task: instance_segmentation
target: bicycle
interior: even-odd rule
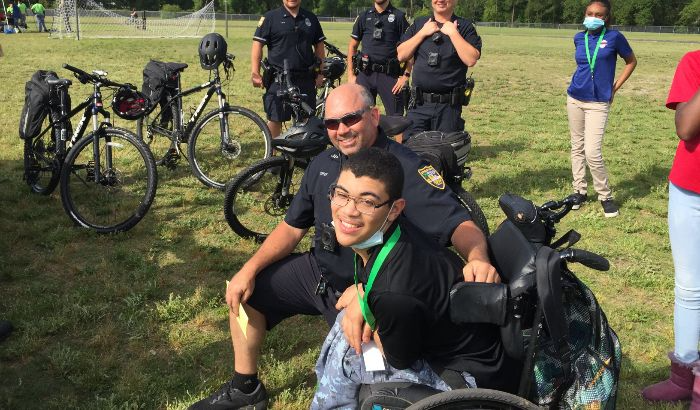
[[[347,68],[347,55],[343,53],[334,45],[324,40],[324,45],[327,51],[326,55],[333,55],[330,57],[326,57],[323,62],[322,67],[322,72],[324,79],[318,96],[316,102],[316,117],[323,118],[325,114],[325,104],[327,96],[331,90],[340,84],[340,80]]]
[[[228,183],[225,190],[224,213],[229,226],[240,236],[262,242],[284,216],[298,187],[309,160],[325,149],[330,142],[321,119],[315,115],[315,110],[304,101],[305,96],[291,82],[286,59],[283,68],[278,74],[277,80],[282,86],[276,95],[292,110],[292,125],[279,137],[272,140],[272,147],[282,155],[263,159],[243,170]]]
[[[130,131],[112,126],[109,113],[103,108],[101,89],[105,87],[134,92],[134,85],[117,83],[107,79],[107,72],[96,70],[90,74],[67,64],[62,64],[83,84],[92,83],[93,91],[83,102],[71,110],[69,88],[72,84],[71,80],[58,78],[53,72],[46,78],[51,96],[48,106],[49,114],[44,120],[43,130],[35,138],[25,139],[24,150],[25,179],[33,192],[46,195],[54,191],[60,181],[61,203],[69,217],[75,224],[103,233],[121,232],[132,228],[144,217],[153,202],[157,186],[157,173],[154,159],[145,144]],[[74,132],[70,119],[82,111],[82,115]],[[92,123],[92,131],[85,135],[89,118]]]
[[[415,410],[490,409],[540,410],[560,408],[562,396],[573,384],[572,376],[555,377],[540,363],[539,371],[534,372],[536,361],[551,360],[553,351],[561,350],[555,331],[555,320],[549,315],[552,310],[567,311],[559,314],[572,321],[567,301],[573,300],[564,296],[578,293],[577,285],[585,287],[567,267],[567,262],[576,262],[597,270],[609,270],[609,262],[601,255],[570,247],[581,238],[575,231],[570,231],[555,242],[556,224],[577,204],[577,199],[571,195],[559,201],[550,201],[538,207],[531,202],[515,195],[503,195],[499,202],[508,219],[489,237],[493,260],[498,267],[505,285],[495,285],[501,291],[507,287],[507,309],[488,296],[485,286],[469,289],[470,284],[459,284],[453,287],[450,296],[450,314],[454,324],[484,322],[500,325],[506,354],[524,361],[517,395],[502,391],[480,388],[458,389],[442,392],[421,385],[389,383],[362,386],[359,400],[360,410],[368,410],[383,405]],[[614,369],[616,359],[612,353],[611,364],[598,363],[599,369],[591,369],[591,378],[585,381],[577,380],[577,390],[601,388],[594,383],[608,383],[600,380],[604,369]],[[567,322],[565,334],[567,344],[578,343],[577,338],[591,338],[601,345],[600,335],[593,336],[595,329],[569,336]],[[600,396],[582,394],[581,400],[591,400],[590,407],[601,408]],[[588,316],[593,326],[608,325],[598,319],[599,305],[594,313],[581,313]],[[482,296],[482,303],[478,306],[472,304],[476,293]],[[543,378],[546,386],[533,386],[536,377]],[[565,354],[560,357],[573,362],[574,350],[567,351],[573,356]],[[547,306],[549,296],[550,292],[554,310]],[[604,400],[614,400],[614,391]],[[587,350],[584,342],[579,350]],[[546,261],[542,270],[540,260]],[[541,351],[546,351],[547,355],[539,356]],[[544,364],[552,367],[552,361]]]
[[[218,66],[210,71],[210,79],[205,83],[182,91],[180,75],[188,65],[179,63],[167,63],[170,71],[162,99],[157,101],[160,111],[154,115],[150,113],[137,122],[137,135],[144,140],[153,152],[160,156],[156,163],[173,170],[183,156],[189,163],[193,174],[205,185],[212,188],[223,190],[226,182],[239,171],[261,158],[268,158],[272,152],[270,132],[264,120],[254,111],[239,106],[229,105],[222,87],[222,82]],[[182,98],[203,90],[207,91],[186,123]],[[227,53],[222,65],[227,79],[232,71],[235,56]],[[202,113],[215,93],[219,107],[202,115]],[[180,144],[188,144],[186,156]]]

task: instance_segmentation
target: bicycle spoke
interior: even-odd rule
[[[150,204],[152,176],[146,164],[147,160],[137,146],[120,134],[107,131],[109,142],[106,141],[104,135],[100,137],[99,164],[94,162],[92,141],[82,142],[75,147],[76,151],[68,169],[64,173],[64,181],[62,181],[62,193],[65,197],[64,202],[70,209],[69,214],[82,225],[107,231],[135,217],[139,219],[143,216],[142,209],[146,203]],[[111,161],[107,161],[110,154]],[[111,162],[111,167],[107,166]]]
[[[268,156],[270,152],[269,133],[265,124],[258,116],[243,109],[232,108],[223,114],[223,121],[228,130],[228,140],[224,141],[219,113],[210,113],[204,118],[190,144],[189,151],[190,162],[196,176],[208,186],[223,189],[224,184],[243,170],[255,162]]]

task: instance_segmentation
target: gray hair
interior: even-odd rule
[[[375,103],[374,99],[369,91],[366,87],[362,86],[360,86],[360,96],[363,102],[365,107],[368,108],[372,107],[376,104]]]

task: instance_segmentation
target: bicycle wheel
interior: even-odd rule
[[[463,189],[459,188],[457,192],[461,205],[466,208],[470,215],[473,221],[482,231],[485,236],[489,236],[490,234],[488,223],[486,218],[482,210],[472,195]]]
[[[161,112],[158,116],[154,115],[156,111],[137,120],[136,131],[136,135],[147,145],[153,156],[158,166],[165,166],[171,169],[175,168],[181,156],[180,140],[176,141],[177,148],[172,147],[172,140],[178,137],[175,130],[180,122],[180,113],[175,103],[162,107],[162,110],[169,110],[169,115]]]
[[[272,148],[270,131],[262,118],[252,111],[241,107],[231,106],[224,109],[217,109],[206,114],[195,127],[189,141],[188,152],[191,167],[194,174],[201,182],[210,187],[223,190],[226,183],[244,169],[261,159],[270,157]],[[224,146],[222,124],[220,117],[228,127],[229,141]]]
[[[90,228],[100,233],[110,233],[126,231],[134,226],[143,218],[153,202],[157,185],[157,173],[155,163],[151,154],[145,144],[129,131],[117,128],[105,128],[98,131],[99,157],[99,167],[98,182],[95,182],[96,168],[93,152],[93,132],[84,137],[69,151],[61,173],[61,195],[63,206],[71,220],[83,227]]]
[[[506,392],[488,389],[476,388],[471,389],[467,388],[443,392],[426,398],[408,407],[407,410],[464,410],[479,409],[502,410],[510,409],[519,410],[541,410],[542,408],[523,398]]]
[[[24,140],[24,179],[29,186],[32,192],[43,195],[49,195],[54,191],[59,182],[61,165],[60,160],[56,158],[56,152],[58,148],[56,142],[58,136],[54,134],[58,132],[53,126],[52,128],[35,138]],[[41,129],[46,129],[51,122],[49,114],[45,119]]]
[[[271,157],[260,161],[240,173],[226,185],[224,204],[224,214],[229,225],[235,233],[244,238],[249,238],[261,243],[275,227],[282,221],[291,202],[300,184],[304,171],[305,162],[296,162],[290,170],[288,158],[282,157]]]

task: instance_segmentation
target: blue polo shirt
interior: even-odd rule
[[[574,37],[576,69],[567,92],[572,97],[581,101],[608,102],[612,99],[612,92],[615,76],[616,63],[618,55],[623,58],[630,56],[633,52],[627,40],[619,31],[607,29],[605,33],[599,49],[594,72],[592,77],[585,49],[585,32],[579,32]],[[600,33],[594,35],[589,34],[588,43],[591,59],[593,57]]]

